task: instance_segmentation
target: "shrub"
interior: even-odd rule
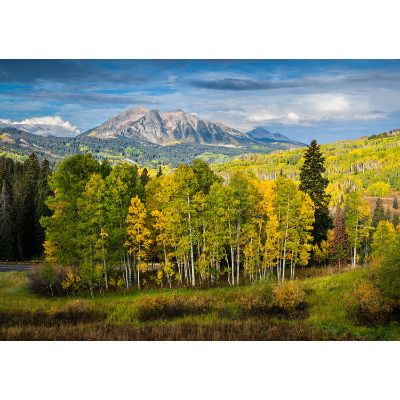
[[[299,309],[304,303],[305,293],[300,286],[298,282],[294,281],[287,281],[279,283],[273,290],[274,299],[273,301],[275,306],[279,309],[290,314]]]
[[[360,281],[346,297],[347,309],[349,317],[361,323],[371,324],[373,325],[382,322],[386,320],[391,311],[391,307],[389,303],[385,301],[381,294],[381,291],[368,281]]]
[[[180,317],[187,315],[192,315],[201,314],[207,312],[210,307],[208,299],[198,295],[187,298],[175,295],[147,297],[140,300],[137,304],[137,316],[139,321],[144,321],[158,319],[166,319]]]
[[[93,305],[85,301],[81,300],[75,300],[70,302],[65,305],[59,310],[55,312],[55,320],[61,320],[65,322],[70,322],[74,323],[81,322],[87,322],[94,321],[105,318],[105,314],[95,310]]]
[[[250,293],[246,293],[240,297],[238,303],[241,314],[246,315],[262,315],[267,313],[270,307],[270,305],[265,297],[259,294]]]
[[[28,273],[28,286],[31,291],[38,294],[42,295],[53,296],[62,294],[64,290],[62,283],[67,279],[67,271],[61,267],[55,267],[46,265],[42,267],[34,269]]]

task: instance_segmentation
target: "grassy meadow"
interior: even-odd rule
[[[346,310],[346,296],[356,283],[374,273],[373,267],[361,267],[340,271],[327,271],[329,275],[300,279],[300,284],[305,293],[304,306],[292,313],[285,313],[266,307],[264,300],[270,296],[271,282],[267,281],[249,286],[206,289],[157,289],[112,293],[97,296],[93,299],[81,295],[74,297],[45,297],[32,294],[27,287],[27,277],[25,272],[5,272],[0,274],[0,340],[400,340],[400,329],[395,317],[389,323],[371,326],[360,324],[350,318]]]

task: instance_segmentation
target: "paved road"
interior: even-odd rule
[[[0,272],[15,271],[27,271],[32,269],[40,265],[41,264],[33,263],[23,263],[25,264],[20,263],[16,264],[10,263],[1,263],[0,261]]]

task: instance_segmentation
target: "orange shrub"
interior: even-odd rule
[[[387,318],[392,310],[391,305],[381,296],[381,291],[368,281],[361,281],[356,285],[352,291],[348,293],[346,297],[347,309],[349,317],[356,320],[358,322],[370,324],[374,325],[375,324],[384,322]]]
[[[259,294],[250,293],[246,293],[240,297],[238,303],[241,314],[245,315],[260,315],[265,314],[269,311],[270,307],[270,303],[267,301],[266,297]]]
[[[145,297],[137,302],[137,314],[139,321],[142,321],[158,319],[165,319],[179,317],[186,315],[193,315],[205,313],[209,310],[210,306],[208,299],[203,296],[198,295],[190,297],[186,297],[174,295],[166,295],[162,296]]]
[[[298,282],[294,281],[285,281],[277,284],[277,286],[273,289],[274,301],[274,305],[280,309],[290,313],[298,309],[304,303],[305,293],[300,286]]]

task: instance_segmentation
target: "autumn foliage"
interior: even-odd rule
[[[370,282],[366,281],[360,281],[349,294],[348,292],[346,299],[347,303],[347,310],[350,317],[360,323],[375,324],[384,322],[391,311],[391,304],[383,298],[380,290]]]
[[[305,297],[305,293],[298,282],[294,281],[286,281],[280,283],[275,287],[273,291],[274,297],[274,305],[285,312],[292,313],[298,309],[304,302]]]

